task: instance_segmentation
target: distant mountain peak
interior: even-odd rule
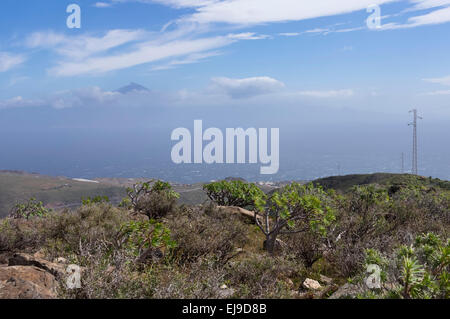
[[[141,85],[134,82],[131,82],[131,83],[127,85],[116,90],[116,92],[122,93],[123,94],[127,94],[133,92],[140,92],[145,91],[149,92],[150,90],[147,88]]]

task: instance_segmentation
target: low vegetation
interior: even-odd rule
[[[62,257],[82,268],[82,289],[67,289],[62,280],[59,292],[60,298],[327,298],[345,285],[355,288],[355,292],[346,294],[356,298],[449,298],[450,286],[450,192],[443,183],[427,182],[418,177],[409,176],[406,180],[358,185],[344,190],[335,191],[316,184],[302,185],[293,183],[267,195],[255,185],[239,181],[225,181],[208,184],[203,188],[212,202],[202,205],[177,205],[176,200],[178,196],[167,183],[156,181],[138,184],[127,190],[128,197],[117,207],[103,197],[85,198],[81,206],[74,210],[48,211],[40,203],[33,200],[17,207],[11,216],[0,221],[0,255],[21,252],[33,253],[40,252],[49,260]],[[307,277],[319,281],[326,287],[317,291],[306,291],[302,284]],[[238,206],[254,213],[254,220],[218,206]],[[374,284],[371,289],[365,284],[373,278]],[[333,283],[325,282],[328,276]]]

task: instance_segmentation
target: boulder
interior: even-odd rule
[[[0,299],[53,299],[57,297],[56,291],[57,287],[57,282],[54,276],[48,272],[40,268],[33,266],[14,266],[6,267],[0,267]]]
[[[312,290],[320,290],[322,287],[318,281],[308,278],[306,278],[302,285],[305,289]]]
[[[328,285],[332,284],[333,280],[333,279],[323,275],[320,275],[320,282],[321,282]]]
[[[8,266],[33,266],[39,268],[48,272],[58,278],[64,278],[66,271],[64,266],[60,264],[50,262],[37,256],[23,253],[16,253],[10,259],[9,257]]]
[[[231,288],[230,288],[226,285],[224,284],[220,286],[220,290],[218,292],[219,298],[224,299],[230,298],[231,297],[235,294],[235,290]]]
[[[354,298],[359,294],[360,294],[364,293],[367,289],[360,285],[346,283],[330,296],[329,299],[335,299],[350,298]]]

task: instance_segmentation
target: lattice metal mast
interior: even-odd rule
[[[409,124],[409,126],[413,126],[413,144],[412,165],[412,174],[414,175],[418,175],[418,153],[417,132],[417,121],[418,119],[422,119],[422,117],[418,116],[417,113],[417,109],[414,109],[409,112],[413,114],[414,118],[412,123]]]
[[[404,154],[402,151],[401,156],[401,173],[404,174]]]

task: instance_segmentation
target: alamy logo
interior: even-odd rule
[[[368,28],[372,30],[381,29],[381,7],[377,5],[372,5],[367,8],[367,12],[372,14],[367,18],[366,23]]]
[[[171,137],[172,141],[180,141],[172,148],[171,157],[173,162],[177,164],[186,163],[192,163],[199,164],[203,163],[210,164],[216,163],[221,164],[225,163],[230,164],[245,164],[247,159],[247,148],[248,150],[248,164],[255,164],[260,163],[266,166],[261,166],[260,171],[261,174],[276,174],[279,169],[279,128],[272,128],[270,131],[270,153],[269,155],[268,132],[268,128],[249,128],[245,130],[242,128],[227,128],[225,134],[219,128],[209,128],[203,132],[203,124],[202,120],[194,120],[194,133],[193,140],[190,130],[186,128],[178,128],[173,131]],[[203,142],[209,142],[205,147]],[[224,136],[226,145],[224,147]]]
[[[66,285],[68,289],[77,289],[81,288],[81,270],[80,266],[72,264],[67,267],[66,271],[67,275],[66,281]]]
[[[381,269],[378,265],[374,264],[367,265],[366,272],[370,274],[366,279],[365,281],[366,285],[369,289],[381,289]]]
[[[75,29],[73,28],[80,29],[81,27],[81,9],[79,5],[75,4],[71,4],[67,7],[66,12],[71,14],[67,17],[66,24],[69,29]]]

